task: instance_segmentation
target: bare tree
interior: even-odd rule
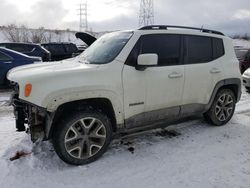
[[[52,31],[48,30],[46,33],[45,39],[44,43],[45,42],[47,43],[52,42],[53,36],[53,35]]]
[[[7,39],[12,42],[21,42],[21,37],[20,30],[15,24],[11,24],[4,28],[4,34]]]
[[[3,28],[3,32],[6,38],[11,42],[30,42],[29,37],[29,29],[24,25],[23,25],[20,27],[16,26],[18,25],[12,24],[10,25],[6,26],[8,27]]]
[[[31,41],[34,43],[40,43],[45,42],[46,38],[45,34],[46,32],[44,28],[42,27],[41,27],[37,29],[33,29],[31,32]]]
[[[68,41],[69,42],[71,42],[71,32],[69,28],[66,29],[66,30]]]
[[[22,42],[30,42],[30,38],[29,35],[30,37],[30,32],[28,28],[24,25],[22,25],[20,29],[21,39]]]
[[[56,35],[56,42],[62,42],[62,32],[59,30],[54,30],[54,32]]]

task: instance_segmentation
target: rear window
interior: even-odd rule
[[[187,62],[188,64],[205,63],[210,61],[213,59],[212,44],[212,40],[210,37],[196,36],[186,36],[187,48],[187,57],[188,55]]]
[[[19,44],[10,44],[6,47],[8,48],[19,52],[26,53],[31,52],[33,51],[35,47],[33,45]]]

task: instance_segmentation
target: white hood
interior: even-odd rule
[[[72,72],[76,71],[76,72],[85,70],[90,69],[97,68],[98,66],[99,65],[87,64],[81,63],[76,60],[78,59],[69,59],[71,60],[67,60],[55,62],[51,62],[41,63],[29,65],[20,66],[12,69],[9,71],[7,77],[9,80],[17,82],[25,78],[33,77],[33,76],[37,77],[41,77],[54,76],[60,74],[64,74],[68,72]]]

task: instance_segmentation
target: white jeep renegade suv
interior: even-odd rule
[[[106,34],[93,43],[88,49],[76,58],[50,63],[44,63],[20,67],[11,70],[8,75],[8,79],[12,82],[15,88],[12,101],[15,110],[17,131],[24,131],[27,125],[33,141],[51,139],[56,152],[63,161],[76,165],[86,164],[99,158],[106,150],[113,136],[136,131],[165,126],[193,115],[203,114],[206,120],[212,124],[218,126],[226,124],[233,115],[236,103],[241,97],[241,77],[238,67],[238,62],[232,44],[232,40],[219,32],[205,29],[176,26],[147,26],[138,30],[117,32]]]

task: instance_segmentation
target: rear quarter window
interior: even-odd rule
[[[216,59],[221,57],[225,54],[223,40],[218,38],[214,38],[212,39],[213,41],[213,58]]]

